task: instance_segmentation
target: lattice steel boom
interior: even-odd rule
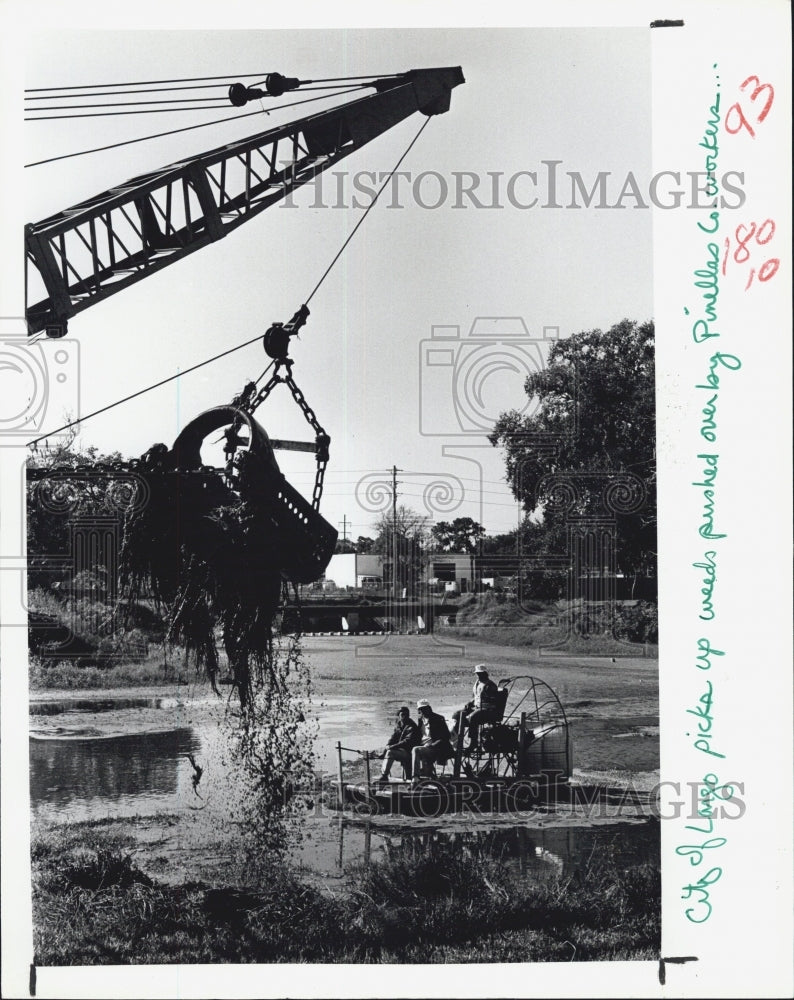
[[[460,67],[417,70],[375,82],[376,92],[352,102],[246,138],[140,176],[26,228],[26,315],[30,335],[45,329],[50,337],[64,336],[70,317],[212,242],[218,240],[417,110],[429,116],[449,110],[451,89],[465,81]],[[39,275],[45,296],[30,304],[35,275],[30,268]]]

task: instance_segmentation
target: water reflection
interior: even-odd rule
[[[308,869],[326,874],[345,875],[355,871],[359,864],[381,861],[411,861],[426,855],[430,852],[468,858],[489,858],[504,864],[516,877],[538,883],[575,870],[586,870],[591,861],[595,863],[610,859],[621,868],[648,861],[658,865],[660,861],[660,833],[658,823],[649,822],[616,824],[600,827],[530,827],[525,822],[493,829],[469,828],[463,830],[433,829],[395,831],[376,823],[351,824],[341,819],[324,831],[307,829],[307,837],[296,859]]]
[[[44,820],[71,821],[169,811],[205,810],[201,820],[213,825],[228,812],[229,778],[227,749],[228,719],[222,723],[214,702],[186,705],[172,698],[126,698],[35,702],[30,711],[38,717],[30,743],[30,785],[32,806]],[[465,856],[496,858],[517,875],[535,882],[586,868],[590,857],[598,861],[609,853],[620,866],[647,860],[660,863],[659,823],[613,824],[601,827],[533,826],[524,818],[511,825],[458,825],[441,822],[438,828],[411,828],[356,822],[321,812],[305,820],[303,841],[294,859],[324,877],[347,877],[358,864],[387,859],[413,859],[432,850]],[[354,701],[329,698],[322,706],[322,729],[316,745],[318,769],[333,771],[336,740],[344,738],[353,746],[365,746],[391,717],[392,703],[378,698]],[[198,793],[192,787],[193,770],[187,755],[192,753],[204,771]],[[125,729],[146,727],[146,731],[124,735]],[[87,718],[85,713],[102,713],[98,718]],[[173,726],[189,719],[191,726]],[[45,716],[58,716],[51,723]]]
[[[198,743],[189,727],[162,732],[153,732],[96,739],[31,739],[30,744],[30,778],[31,798],[34,806],[44,804],[61,808],[77,799],[114,801],[123,797],[174,796],[177,792],[179,770],[187,754],[197,751]]]

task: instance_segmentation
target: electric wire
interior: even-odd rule
[[[394,174],[419,138],[431,119],[427,117],[422,125],[399,159],[354,227],[308,297],[304,302],[307,306],[335,264],[346,248],[376,202]]]
[[[330,98],[350,93],[350,90],[340,90],[333,93],[294,102],[267,109],[261,108],[255,111],[242,114],[227,116],[223,118],[170,130],[133,139],[125,140],[94,148],[61,155],[25,164],[25,168],[33,167],[75,157],[125,146],[149,140],[226,122],[239,120],[256,115],[267,114],[287,108]]]

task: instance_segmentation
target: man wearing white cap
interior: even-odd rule
[[[468,749],[476,749],[478,744],[479,728],[483,722],[496,722],[499,716],[498,688],[495,682],[489,678],[487,667],[483,664],[478,664],[474,669],[476,679],[473,689],[473,699],[462,709],[452,714],[455,721],[455,733],[462,727],[468,726],[470,735],[470,745]]]
[[[449,733],[446,722],[443,716],[433,712],[430,703],[425,699],[420,699],[417,704],[421,744],[413,748],[413,774],[415,779],[421,776],[432,776],[434,763],[444,763],[455,755],[449,740]]]

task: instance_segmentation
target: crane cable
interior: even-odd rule
[[[44,94],[39,96],[25,97],[26,101],[82,99],[90,97],[94,98],[104,96],[124,96],[128,94],[147,93],[165,93],[180,90],[215,89],[223,88],[228,89],[229,84],[228,79],[226,83],[204,84],[176,87],[160,87],[137,89],[69,94]],[[175,98],[176,101],[182,98]]]
[[[27,109],[37,115],[44,111],[67,111],[98,108],[132,107],[139,110],[107,112],[93,111],[81,114],[52,115],[37,117],[25,117],[23,121],[44,121],[105,116],[121,114],[144,114],[177,111],[220,110],[220,105],[207,105],[195,107],[141,108],[140,105],[163,104],[174,104],[195,101],[214,101],[229,104],[228,97],[208,97],[202,96],[167,99],[118,102],[102,102],[95,104],[83,104],[44,106],[39,106]],[[349,93],[367,88],[368,84],[357,84],[337,91],[337,93]],[[299,92],[321,90],[326,91],[333,88],[329,86],[300,88]],[[335,96],[326,93],[326,97]]]
[[[308,304],[348,245],[387,185],[430,121],[430,117],[426,117],[424,122],[398,161],[388,175],[372,200],[339,250],[304,303]]]
[[[64,425],[29,442],[27,446],[36,450],[36,445],[43,440],[79,424],[82,422],[122,404],[165,384],[239,350],[261,339],[261,334],[193,366],[183,371],[179,372],[114,402],[85,416]]]
[[[153,100],[128,100],[121,102],[102,102],[84,105],[74,104],[59,106],[31,105],[26,110],[36,112],[46,110],[69,110],[74,108],[97,107],[111,107],[159,103],[182,103],[192,101],[207,100],[229,102],[228,93],[223,95],[204,95],[193,97],[176,96],[172,98]],[[206,89],[203,87],[172,88],[150,89],[112,92],[108,91],[86,94],[42,96],[24,99],[29,101],[38,100],[72,100],[95,99],[101,97],[117,97],[140,93],[167,93],[174,89]],[[300,86],[288,92],[299,92],[336,89],[342,86],[341,84],[325,84],[317,86]],[[344,84],[345,88],[353,89],[374,86],[376,81]],[[205,86],[226,88],[226,84]],[[269,94],[262,96],[273,96]]]
[[[233,75],[240,78],[255,76],[261,76],[261,70],[259,73],[235,74],[227,74],[220,76],[213,76],[193,78],[181,78],[161,80],[131,81],[125,82],[46,87],[32,88],[26,88],[25,93],[34,93],[58,90],[83,90],[103,87],[142,86],[164,84],[175,84],[221,80],[227,80]]]
[[[170,376],[95,411],[36,438],[27,444],[35,451],[38,443],[50,437],[144,394],[252,344],[261,339],[261,334],[195,365],[183,371]],[[385,188],[430,121],[428,116],[384,181],[373,199],[367,207],[353,229],[344,242],[305,301],[307,306],[344,251]],[[272,363],[262,373],[256,381],[258,383],[272,366]]]
[[[148,140],[175,134],[230,121],[234,121],[257,115],[267,114],[287,108],[350,93],[351,89],[345,89],[311,98],[277,106],[269,109],[262,108],[258,110],[239,115],[231,115],[224,118],[166,131],[141,137],[135,139],[125,140],[103,146],[53,157],[25,164],[25,168],[33,167],[62,160],[116,148]]]
[[[261,77],[261,72],[243,74],[239,73],[214,76],[191,78],[178,78],[171,80],[159,80],[129,81],[125,82],[30,88],[26,88],[24,93],[45,93],[51,91],[91,90],[100,87],[130,87],[190,83],[203,83],[207,81],[238,79],[255,76]],[[308,83],[339,82],[373,78],[373,74],[335,78],[320,78],[304,82]],[[376,74],[378,79],[403,75],[399,73],[391,74]],[[265,83],[269,74],[251,85],[256,86],[261,83]],[[214,84],[219,87],[226,84]]]

